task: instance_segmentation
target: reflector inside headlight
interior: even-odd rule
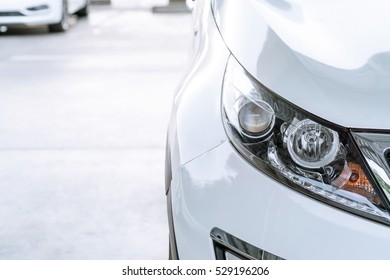
[[[263,86],[253,78],[231,57],[226,70],[223,88],[223,109],[226,130],[232,143],[245,158],[260,170],[277,180],[288,186],[329,204],[372,219],[386,223],[390,223],[390,217],[387,210],[388,203],[359,153],[352,137],[347,129],[331,124],[305,111],[283,99]]]

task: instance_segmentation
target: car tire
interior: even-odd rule
[[[77,16],[82,17],[87,17],[89,13],[89,9],[90,1],[87,1],[85,6],[78,11],[76,13]]]
[[[60,22],[54,24],[50,24],[48,27],[50,32],[64,32],[68,30],[69,28],[69,22],[68,5],[67,0],[63,0],[62,9],[62,14]]]

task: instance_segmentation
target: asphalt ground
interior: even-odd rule
[[[152,14],[149,8],[162,4],[166,1],[133,1],[117,0],[110,6],[93,6],[88,20],[72,17],[72,28],[65,34],[49,34],[45,27],[25,28],[13,28],[0,35],[0,259],[166,259],[168,255],[168,230],[164,189],[164,154],[165,136],[173,95],[188,62],[191,43],[191,14]]]

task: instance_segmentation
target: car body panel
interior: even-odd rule
[[[219,28],[227,45],[235,57],[244,67],[249,72],[263,84],[289,101],[331,122],[348,127],[379,129],[389,129],[390,119],[387,115],[387,105],[390,101],[390,78],[390,38],[378,30],[377,26],[388,26],[390,20],[386,13],[390,7],[390,3],[386,1],[369,2],[365,1],[305,1],[285,1],[247,0],[244,6],[240,1],[228,0],[215,0],[213,4],[219,7],[216,17]],[[367,11],[375,12],[375,17],[367,18]],[[377,108],[370,111],[366,108]],[[349,13],[345,14],[346,9]]]
[[[68,2],[69,8],[69,13],[71,14],[75,13],[79,10],[84,7],[88,4],[89,4],[89,0],[72,0]]]
[[[210,11],[205,10],[205,14],[201,16],[203,22],[202,29],[198,30],[194,43],[197,50],[194,59],[191,64],[185,78],[179,87],[175,96],[170,123],[172,125],[168,135],[168,145],[174,149],[170,151],[172,158],[172,165],[175,170],[180,166],[223,143],[227,138],[221,120],[220,95],[215,93],[221,93],[223,74],[229,53],[222,41],[213,21]],[[215,80],[219,81],[216,83],[209,79],[211,75],[216,75]],[[205,136],[198,140],[199,135]],[[197,139],[197,141],[192,141],[192,139]],[[193,79],[196,75],[197,79]]]

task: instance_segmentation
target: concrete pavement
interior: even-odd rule
[[[88,20],[73,18],[72,28],[65,34],[48,34],[44,28],[14,29],[0,36],[0,259],[165,259],[168,254],[168,232],[163,180],[165,133],[173,94],[188,61],[191,42],[191,19],[189,14],[157,15],[150,13],[151,6],[163,4],[167,1],[133,1],[113,0],[113,6],[93,6]]]

